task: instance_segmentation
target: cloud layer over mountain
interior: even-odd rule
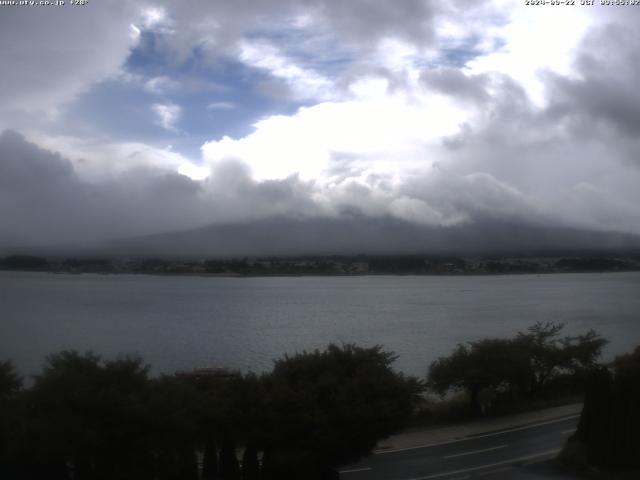
[[[640,10],[629,8],[532,9],[517,1],[463,2],[454,7],[418,0],[404,2],[311,0],[265,2],[147,1],[133,4],[105,1],[78,8],[0,7],[1,62],[8,87],[0,95],[0,246],[73,245],[215,225],[290,220],[309,222],[389,219],[431,229],[513,224],[539,229],[579,229],[640,234],[640,91],[632,83],[640,74],[640,36],[635,28]]]

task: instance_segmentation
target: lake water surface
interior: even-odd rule
[[[203,366],[221,366],[254,371],[269,370],[273,360],[282,354],[322,347],[331,342],[355,342],[364,347],[379,344],[399,354],[396,367],[410,374],[423,375],[432,359],[450,352],[458,343],[490,336],[511,336],[538,321],[567,322],[566,333],[582,333],[593,328],[610,340],[605,357],[628,351],[640,343],[640,272],[626,273],[487,276],[399,276],[227,278],[127,275],[77,275],[12,272],[0,272],[0,359],[12,358],[22,373],[38,373],[47,354],[64,349],[91,350],[111,359],[119,354],[138,353],[153,366],[153,372],[169,372]]]

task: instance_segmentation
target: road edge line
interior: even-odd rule
[[[373,455],[377,455],[393,453],[418,449],[450,444],[498,435],[515,431],[519,431],[560,422],[580,417],[580,413],[534,424],[518,427],[511,428],[495,432],[469,436],[457,439],[414,446],[395,449],[373,451]]]

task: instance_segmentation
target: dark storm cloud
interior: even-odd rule
[[[91,182],[79,178],[70,162],[59,155],[37,147],[15,132],[6,131],[0,135],[0,246],[79,244],[116,238],[192,228],[214,222],[250,219],[295,211],[306,215],[315,208],[309,197],[310,186],[295,177],[258,183],[252,180],[246,167],[236,162],[230,161],[217,167],[210,178],[204,181],[196,181],[172,171],[154,167],[134,167],[112,178]]]
[[[194,201],[199,195],[199,186],[187,178],[172,172],[139,168],[125,173],[115,180],[92,183],[81,180],[76,174],[70,162],[51,152],[39,148],[28,142],[21,135],[7,130],[0,135],[0,244],[6,246],[68,243],[79,243],[99,240],[128,233],[144,233],[154,229],[161,229],[167,218],[171,218],[174,225],[180,224],[184,227],[192,225],[188,220],[193,214]]]
[[[71,164],[58,155],[27,144],[21,136],[13,132],[4,132],[0,138],[0,241],[4,246],[38,239],[55,238],[58,231],[68,229],[70,223],[74,226],[81,225],[85,219],[82,210],[87,201],[81,185],[75,177]]]

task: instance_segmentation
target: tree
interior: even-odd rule
[[[265,447],[265,473],[268,478],[332,478],[334,467],[353,461],[370,452],[377,442],[401,428],[415,407],[422,385],[415,379],[396,372],[390,367],[396,357],[390,352],[383,351],[381,347],[363,348],[349,344],[341,346],[331,345],[324,351],[304,352],[277,360],[271,374],[264,378],[268,399],[267,409],[271,434]]]
[[[43,373],[35,379],[35,384],[27,396],[32,457],[30,464],[34,466],[33,478],[51,469],[63,478],[71,468],[77,480],[99,476],[103,478],[141,477],[150,471],[152,460],[150,448],[152,440],[151,434],[153,421],[147,409],[148,368],[137,358],[127,358],[105,363],[93,353],[80,354],[74,351],[65,351],[48,357]]]
[[[240,467],[236,455],[236,445],[231,435],[227,434],[222,438],[220,453],[220,471],[219,475],[222,480],[240,480]]]
[[[261,376],[214,372],[168,375],[149,379],[147,368],[138,357],[107,361],[94,354],[65,351],[48,357],[44,368],[30,389],[20,390],[20,381],[9,362],[0,363],[0,388],[3,407],[17,406],[11,417],[17,420],[10,425],[0,421],[0,477],[11,480],[24,478],[120,480],[126,478],[169,480],[222,479],[233,480],[307,478],[311,480],[337,478],[335,468],[369,453],[378,440],[395,432],[414,410],[422,385],[415,379],[396,372],[391,368],[395,356],[379,347],[361,348],[352,345],[330,346],[325,350],[286,356],[276,362],[272,373]],[[239,468],[235,446],[244,447],[243,466]],[[203,453],[203,471],[198,473],[197,452]],[[11,452],[3,447],[11,443]],[[262,469],[258,460],[261,451]]]
[[[163,375],[150,381],[146,406],[153,421],[149,428],[152,438],[149,449],[152,454],[160,459],[161,463],[156,476],[162,480],[185,480],[198,477],[196,451],[203,447],[207,457],[205,461],[206,471],[203,472],[203,478],[217,478],[217,458],[215,454],[216,445],[212,437],[206,437],[202,429],[202,396],[192,378],[182,375]]]
[[[513,342],[505,339],[486,339],[475,342],[471,342],[466,345],[460,344],[449,357],[441,357],[431,364],[428,375],[428,386],[437,393],[443,395],[452,389],[459,389],[466,390],[469,395],[469,406],[471,414],[475,416],[481,413],[479,397],[481,391],[488,388],[495,389],[504,384],[511,382],[517,382],[523,367],[523,358],[514,347]]]
[[[530,327],[525,333],[521,332],[513,339],[485,339],[460,345],[448,356],[439,358],[430,365],[427,385],[435,392],[443,395],[452,390],[465,390],[469,395],[471,415],[478,415],[481,409],[479,399],[481,391],[488,389],[495,391],[502,389],[510,392],[516,398],[520,396],[532,397],[549,384],[551,380],[563,376],[582,379],[585,372],[594,367],[606,341],[592,330],[583,335],[558,337],[565,325],[551,322],[543,323],[539,322]]]
[[[17,451],[24,440],[23,430],[24,418],[24,412],[19,402],[22,386],[22,379],[16,372],[13,363],[8,361],[0,361],[0,478],[12,478],[16,473],[20,463],[17,458]]]
[[[515,340],[515,347],[524,353],[529,359],[529,371],[525,373],[529,380],[524,393],[528,396],[532,396],[547,384],[552,379],[562,374],[578,375],[594,368],[603,348],[607,342],[592,329],[583,335],[559,337],[560,333],[566,325],[549,322],[539,322],[528,328],[526,333],[520,332]]]
[[[260,477],[260,468],[258,459],[257,455],[258,453],[257,448],[253,445],[248,445],[243,453],[242,470],[242,480],[258,480]]]
[[[183,380],[188,382],[194,387],[197,394],[197,404],[194,409],[198,425],[197,435],[204,450],[203,465],[203,479],[219,478],[226,479],[239,479],[240,471],[236,455],[236,445],[244,446],[247,451],[257,453],[257,445],[264,442],[267,432],[263,421],[265,406],[265,393],[259,378],[253,374],[240,375],[239,373],[222,370],[216,374],[193,374],[183,375]]]
[[[15,368],[12,362],[8,360],[4,361],[0,361],[0,402],[4,402],[10,399],[16,395],[22,387],[22,378],[16,373]]]
[[[638,431],[640,431],[640,413],[637,408],[640,403],[640,346],[632,353],[617,357],[611,368],[599,368],[592,371],[589,376],[584,405],[577,431],[569,441],[583,451],[588,463],[599,466],[612,467],[640,468],[640,442],[638,442]]]

